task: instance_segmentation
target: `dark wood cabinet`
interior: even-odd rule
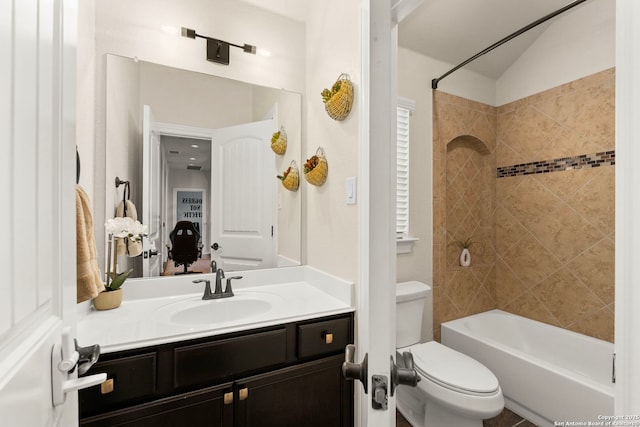
[[[79,392],[80,426],[210,426],[239,427],[250,426],[273,427],[301,426],[344,427],[353,425],[353,382],[343,380],[341,373],[344,347],[353,341],[353,315],[349,313],[253,330],[102,355],[100,361],[85,374],[107,372],[107,382]]]
[[[352,382],[345,381],[341,374],[341,365],[344,360],[344,356],[334,356],[242,380],[237,382],[238,395],[237,410],[238,426],[255,427],[303,426],[308,427],[350,426],[353,415],[351,406],[344,403],[350,401],[353,393]]]
[[[220,386],[206,388],[195,392],[187,393],[156,400],[147,403],[124,408],[85,418],[80,420],[80,425],[90,427],[112,427],[116,426],[137,427],[160,427],[207,426],[234,427],[234,409],[232,405],[225,403],[225,395],[233,393],[233,384],[225,384]]]

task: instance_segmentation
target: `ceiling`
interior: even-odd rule
[[[438,60],[456,65],[473,56],[503,38],[536,20],[569,4],[572,0],[423,0],[422,4],[399,25],[398,36],[399,45]],[[465,68],[494,79],[498,79],[553,21],[553,19],[517,37],[483,57],[469,64]]]
[[[163,151],[169,168],[184,170],[195,168],[195,170],[211,171],[211,142],[207,140],[173,136],[162,135],[161,140],[161,148]]]
[[[573,0],[423,0],[417,9],[400,23],[398,33],[399,45],[438,60],[455,65],[460,63],[501,39],[532,22],[573,2]],[[554,20],[550,20],[514,39],[483,57],[464,67],[493,79],[499,78]],[[308,2],[318,0],[241,0],[247,3],[299,21],[305,21]],[[416,3],[416,0],[399,0],[395,3]]]

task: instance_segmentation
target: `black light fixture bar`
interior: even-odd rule
[[[531,23],[498,41],[475,55],[466,60],[439,77],[432,80],[432,89],[437,89],[439,81],[473,61],[522,34],[537,26],[578,5],[588,0],[577,0],[569,4]]]
[[[193,29],[182,27],[181,32],[182,36],[193,39],[200,38],[207,40],[207,60],[225,65],[229,65],[229,46],[233,46],[242,49],[245,53],[256,54],[256,46],[245,44],[243,46],[199,34]]]

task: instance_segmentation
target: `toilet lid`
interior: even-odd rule
[[[484,394],[496,392],[499,386],[498,380],[489,369],[474,359],[470,357],[433,341],[412,347],[411,351],[416,369],[421,375],[442,386],[460,392],[469,394]]]

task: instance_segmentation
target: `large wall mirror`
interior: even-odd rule
[[[137,218],[149,227],[149,235],[145,242],[142,255],[134,257],[118,256],[118,271],[131,266],[134,270],[133,278],[209,272],[211,259],[221,260],[225,270],[240,270],[297,265],[301,263],[301,187],[296,193],[284,189],[276,176],[286,169],[291,161],[301,159],[301,94],[108,54],[106,58],[106,84],[105,88],[106,168],[107,188],[104,195],[107,207],[106,218],[114,217],[119,201],[128,197],[135,206]],[[182,258],[177,225],[189,221],[198,233],[197,259],[189,261]],[[287,133],[287,152],[279,156],[270,149],[272,133],[282,129]],[[129,182],[130,194],[124,194],[125,185],[116,186],[115,177]],[[216,242],[221,249],[211,249]]]

